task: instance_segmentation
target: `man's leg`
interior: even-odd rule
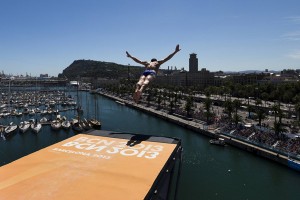
[[[142,75],[139,80],[137,84],[136,83],[136,88],[135,92],[137,92],[142,86],[146,78],[144,75]]]
[[[136,102],[138,102],[140,98],[140,97],[144,90],[148,85],[154,78],[152,75],[148,75],[147,78],[146,76],[141,86],[137,92],[136,93]]]
[[[142,93],[144,90],[148,85],[154,78],[155,77],[151,75],[147,75],[149,76],[145,77],[145,81],[144,79],[143,83],[140,88],[139,91]]]
[[[143,85],[146,78],[144,75],[142,75],[139,80],[137,84],[136,83],[136,88],[133,96],[133,100],[136,102],[138,102],[138,101],[140,97],[139,91],[142,86]]]

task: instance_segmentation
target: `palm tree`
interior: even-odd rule
[[[242,121],[242,117],[236,113],[235,113],[233,117],[233,121],[234,121],[236,128],[238,124],[238,122],[241,122]]]
[[[257,107],[262,104],[262,103],[261,99],[256,99],[255,102],[256,107]]]
[[[228,115],[230,119],[232,118],[233,104],[231,100],[226,100],[224,103],[224,108],[226,112],[227,110]]]
[[[237,115],[238,110],[241,106],[242,104],[240,100],[234,99],[236,100],[233,100],[232,104],[233,102],[233,106],[235,110],[235,115]]]
[[[284,115],[283,112],[280,108],[279,106],[278,114],[279,122],[282,123],[282,119]]]
[[[206,111],[205,116],[206,114],[207,124],[209,121],[209,119],[212,115],[211,111],[212,99],[211,101],[210,97],[207,97],[205,100],[204,104]]]
[[[232,105],[232,109],[234,109],[234,113],[235,112],[233,117],[233,121],[234,121],[236,128],[238,124],[238,122],[242,121],[241,115],[240,117],[238,114],[238,110],[242,104],[240,100],[235,99],[234,101],[233,99]]]
[[[206,88],[205,87],[204,93],[206,97],[211,96],[215,91],[215,87],[211,86],[210,86]]]
[[[147,103],[147,106],[150,106],[150,103],[152,95],[152,90],[150,87],[147,91],[148,94],[146,99]]]
[[[169,111],[170,114],[173,113],[174,104],[174,100],[170,100],[169,105],[170,110]]]
[[[157,100],[156,98],[157,105],[157,109],[160,109],[161,107],[162,99],[161,92],[158,92],[157,95]]]
[[[188,117],[190,116],[190,112],[192,108],[193,104],[193,99],[191,95],[189,95],[186,100],[185,109],[186,113]]]
[[[274,130],[275,134],[279,140],[280,138],[281,140],[281,133],[285,132],[286,130],[287,129],[283,128],[282,124],[279,122],[274,121],[274,124],[272,129]]]
[[[256,113],[259,121],[259,125],[261,128],[261,122],[264,118],[265,120],[265,115],[264,111],[260,108],[257,108],[257,109]]]
[[[271,109],[273,110],[271,111],[274,111],[275,122],[277,122],[277,118],[280,108],[281,107],[277,104],[274,104]]]
[[[164,89],[163,92],[162,96],[163,104],[164,105],[166,105],[167,93],[166,89]]]
[[[295,105],[295,111],[296,111],[298,116],[297,116],[300,123],[300,102],[297,102]]]
[[[261,97],[265,102],[265,106],[266,108],[266,103],[269,98],[269,94],[265,92],[264,91],[261,95]]]

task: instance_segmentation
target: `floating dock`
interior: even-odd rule
[[[83,134],[79,134],[62,141],[21,158],[0,168],[0,199],[41,199],[45,200],[60,199],[108,199],[112,200],[127,199],[167,199],[171,197],[175,200],[180,170],[180,165],[182,148],[180,139],[173,138],[127,133],[123,133],[99,130],[93,130]]]

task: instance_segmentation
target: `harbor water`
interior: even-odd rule
[[[292,170],[284,166],[230,146],[217,146],[209,144],[209,138],[171,123],[117,103],[109,99],[96,94],[91,94],[88,92],[79,92],[80,102],[83,108],[85,117],[88,118],[97,114],[102,124],[102,129],[116,131],[164,136],[180,138],[184,150],[182,168],[178,193],[178,199],[183,200],[217,199],[240,200],[244,199],[263,200],[268,199],[277,200],[285,199],[294,200],[299,199],[300,193],[299,187],[300,177],[300,173]],[[65,131],[66,130],[53,131],[49,125],[44,125],[41,131],[37,135],[30,131],[23,133],[16,133],[6,140],[0,138],[0,166],[4,165],[38,150],[65,139],[74,135],[73,130]],[[25,116],[22,119],[14,117],[0,119],[1,124],[7,124],[11,121],[15,121],[17,125]],[[75,110],[61,112],[60,114],[70,119],[76,115]],[[71,93],[71,95],[76,96],[76,92]]]

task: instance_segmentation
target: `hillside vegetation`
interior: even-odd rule
[[[134,66],[123,65],[110,62],[106,62],[90,60],[75,60],[72,64],[65,68],[61,74],[59,74],[59,77],[66,77],[69,79],[75,79],[79,77],[96,77],[113,79],[126,78],[128,77],[128,71],[131,78],[132,77],[138,77],[141,73],[143,69],[142,67]]]

